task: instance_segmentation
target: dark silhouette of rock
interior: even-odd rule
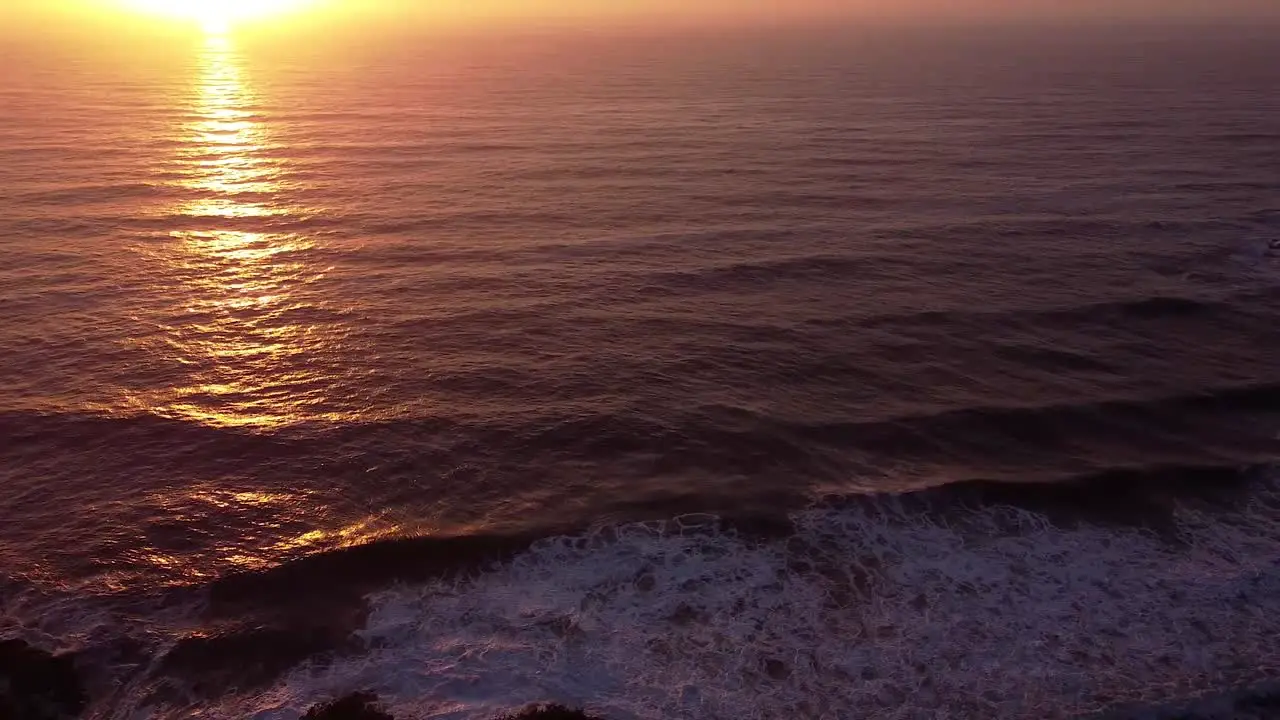
[[[531,706],[515,714],[502,716],[496,720],[600,720],[602,719],[587,714],[580,710],[573,710],[561,705],[551,704]]]
[[[1274,720],[1280,717],[1280,682],[1273,681],[1253,686],[1245,686],[1199,698],[1179,699],[1156,705],[1123,707],[1089,716],[1087,720]]]
[[[72,659],[65,656],[57,656],[33,647],[21,640],[0,640],[0,720],[67,720],[78,717],[87,705],[88,699]]]
[[[381,710],[377,703],[378,699],[374,693],[360,692],[351,694],[336,700],[313,707],[301,720],[395,720],[392,716]]]

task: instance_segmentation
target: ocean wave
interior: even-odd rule
[[[1268,641],[1280,611],[1280,479],[1270,467],[1183,466],[1109,472],[1056,484],[961,483],[912,493],[827,496],[800,510],[730,515],[688,514],[663,520],[385,540],[301,558],[267,570],[229,575],[203,587],[175,588],[141,597],[96,598],[5,580],[0,633],[75,652],[96,702],[89,718],[182,717],[294,720],[313,703],[355,691],[374,690],[397,718],[481,719],[535,701],[560,701],[611,719],[900,716],[1068,717],[1133,708],[1280,677],[1280,659]]]
[[[1109,471],[1054,483],[1010,483],[971,481],[906,493],[828,495],[812,501],[800,514],[820,512],[854,512],[881,518],[898,518],[905,522],[956,524],[993,509],[1012,509],[1041,516],[1058,527],[1075,527],[1085,525],[1137,529],[1171,538],[1177,536],[1177,511],[1188,506],[1228,513],[1247,503],[1269,466],[1250,467],[1204,466],[1156,467]],[[390,538],[315,554],[263,570],[230,574],[209,585],[210,614],[234,617],[266,608],[293,616],[351,602],[358,596],[390,585],[472,576],[501,564],[551,538],[580,537],[587,543],[614,542],[629,525],[597,520],[588,526],[544,526],[524,531],[482,531],[463,535]],[[691,512],[689,507],[673,521],[683,534],[728,534],[752,543],[776,541],[796,534],[797,523],[786,507],[733,513]],[[666,520],[644,521],[662,526]]]
[[[1280,458],[1280,386],[1259,382],[1146,398],[1033,404],[1009,397],[985,406],[855,418],[802,418],[711,404],[664,416],[620,408],[610,413],[548,403],[515,413],[455,414],[364,423],[303,423],[272,432],[230,429],[143,415],[0,412],[0,434],[9,439],[0,460],[16,469],[1,505],[10,524],[0,553],[14,572],[58,575],[90,592],[121,583],[191,584],[237,570],[233,555],[255,567],[274,566],[348,543],[334,529],[359,526],[378,536],[472,536],[541,535],[577,530],[604,517],[615,523],[696,512],[756,515],[800,510],[818,497],[935,490],[942,503],[970,497],[1018,497],[1022,506],[1053,497],[1083,514],[1106,510],[1141,514],[1161,504],[1147,499],[1174,487],[1217,486],[1243,469]],[[97,509],[71,519],[60,517],[66,504]],[[588,482],[581,474],[583,462],[598,469]],[[449,558],[470,552],[459,547],[440,551]],[[129,502],[120,502],[119,486],[132,488]],[[1101,488],[1070,501],[1080,487]],[[165,563],[138,563],[138,558],[165,558]],[[127,572],[111,584],[97,579]]]
[[[728,407],[706,406],[691,408],[689,416],[662,420],[626,412],[554,417],[475,418],[466,416],[408,417],[364,421],[298,423],[270,433],[207,425],[137,412],[52,411],[0,411],[0,430],[19,442],[19,453],[36,451],[53,444],[144,442],[184,449],[183,442],[202,440],[247,443],[264,452],[291,442],[345,442],[361,438],[378,439],[385,445],[423,435],[491,435],[493,440],[519,440],[504,447],[562,449],[581,443],[585,448],[603,443],[608,452],[619,450],[608,438],[633,438],[633,443],[684,438],[712,445],[737,430],[751,435],[741,445],[763,442],[768,436],[880,448],[896,433],[919,437],[956,437],[969,428],[972,434],[997,438],[1041,423],[1052,424],[1059,433],[1085,429],[1089,424],[1131,424],[1136,432],[1146,426],[1157,436],[1162,424],[1187,424],[1200,415],[1205,423],[1236,414],[1269,414],[1280,411],[1280,383],[1246,382],[1149,397],[1103,396],[1067,403],[1039,403],[1010,399],[1000,404],[901,414],[883,412],[869,419],[838,422],[799,422]],[[1035,346],[1025,351],[1071,363],[1085,361],[1064,351]],[[457,371],[460,386],[480,381],[470,368]],[[1265,427],[1256,429],[1257,439],[1275,439]],[[439,383],[448,386],[453,373],[441,370]],[[1231,460],[1244,463],[1257,459],[1247,455]]]
[[[319,636],[257,630],[223,641],[188,640],[173,649],[101,719],[143,711],[150,717],[296,719],[313,703],[358,691],[376,691],[394,717],[480,719],[539,700],[581,705],[606,718],[936,717],[1065,718],[1154,707],[1234,686],[1259,687],[1278,678],[1280,656],[1272,642],[1280,612],[1280,484],[1274,474],[1258,474],[1229,508],[1185,498],[1170,502],[1168,533],[1136,525],[1061,523],[1039,511],[996,503],[929,514],[895,501],[824,505],[790,515],[790,528],[772,533],[748,532],[706,515],[623,525],[540,539],[495,563],[369,592],[350,638],[340,638],[291,672],[268,666],[277,658],[296,662]],[[327,587],[295,585],[299,601],[344,591],[348,579],[336,573]],[[196,667],[201,678],[225,678],[214,693],[177,680]],[[421,555],[422,566],[434,567],[443,553]],[[240,651],[269,658],[255,666]],[[225,681],[227,672],[242,672],[241,683]]]

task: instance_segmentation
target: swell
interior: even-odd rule
[[[1229,503],[1261,467],[1280,460],[1280,385],[1273,382],[1153,399],[1016,407],[991,406],[862,422],[796,422],[738,412],[703,413],[672,423],[628,413],[513,424],[437,419],[298,429],[269,434],[222,429],[146,416],[126,417],[11,412],[0,414],[0,459],[9,470],[10,491],[2,506],[11,524],[1,551],[7,561],[36,553],[53,562],[80,546],[87,555],[60,571],[94,575],[137,552],[132,546],[94,544],[120,533],[104,511],[120,503],[112,488],[121,485],[141,494],[167,491],[179,477],[185,485],[286,493],[306,499],[308,512],[341,512],[344,495],[383,511],[413,515],[437,502],[429,531],[406,526],[384,540],[338,549],[326,546],[280,555],[266,572],[234,573],[231,567],[216,569],[213,597],[230,604],[271,596],[283,608],[289,596],[345,602],[386,582],[469,572],[512,555],[540,538],[622,523],[706,512],[746,534],[769,535],[786,531],[785,514],[819,501],[830,506],[857,504],[903,507],[936,519],[970,506],[1012,505],[1041,512],[1063,524],[1085,522],[1164,527],[1175,502]],[[239,528],[212,506],[197,505],[187,512],[216,513],[198,523],[212,535],[177,534],[166,514],[141,518],[148,542],[173,542],[174,552],[200,554],[222,542],[216,527]],[[50,508],[97,507],[102,527],[50,527]],[[609,471],[584,484],[582,463]]]
[[[331,477],[352,473],[426,473],[484,464],[529,469],[546,462],[592,461],[618,471],[662,476],[700,470],[730,476],[789,472],[795,484],[802,470],[819,480],[856,479],[861,470],[879,466],[899,488],[977,478],[1048,481],[1124,467],[1187,464],[1245,465],[1271,461],[1280,451],[1275,429],[1280,412],[1280,383],[1258,382],[1148,398],[1117,397],[1053,404],[1018,403],[899,413],[886,408],[870,419],[815,421],[712,405],[691,408],[684,414],[660,417],[628,409],[585,411],[552,404],[503,417],[445,416],[344,424],[302,424],[271,433],[226,429],[144,415],[52,414],[16,411],[0,413],[0,435],[10,439],[0,453],[16,469],[25,461],[41,467],[60,462],[89,473],[120,465],[122,448],[139,454],[124,458],[125,464],[192,471],[215,464],[220,470],[274,469],[289,462],[320,463]],[[903,459],[933,470],[923,473],[891,469]]]
[[[1194,439],[1199,447],[1184,449],[1191,453],[1219,454],[1224,461],[1240,463],[1265,461],[1280,451],[1274,435],[1275,412],[1280,411],[1280,384],[1261,384],[1143,400],[1111,400],[1055,405],[973,407],[931,414],[900,417],[873,422],[793,423],[778,430],[824,446],[865,448],[878,454],[922,460],[937,456],[966,455],[973,451],[1000,456],[999,446],[1012,446],[1004,457],[1016,457],[1016,453],[1056,450],[1065,458],[1078,457],[1090,451],[1130,449],[1137,454],[1178,454],[1180,444]],[[1258,419],[1255,414],[1270,415],[1271,424],[1239,421]],[[1047,467],[1045,473],[1058,472],[1054,467]]]
[[[493,564],[509,559],[541,538],[574,533],[584,529],[564,526],[560,528],[549,527],[538,533],[480,533],[450,537],[419,537],[382,540],[313,555],[261,571],[234,574],[214,581],[210,586],[210,611],[215,616],[239,617],[245,615],[257,616],[265,611],[271,616],[325,618],[360,601],[362,596],[380,587],[399,582],[419,582],[479,571]]]
[[[1106,633],[1131,629],[1125,603],[1180,603],[1199,612],[1214,592],[1247,605],[1274,583],[1274,567],[1250,555],[1252,566],[1225,575],[1168,569],[1176,558],[1214,568],[1219,553],[1270,553],[1272,538],[1259,538],[1259,547],[1237,547],[1251,523],[1273,517],[1278,507],[1269,467],[1233,474],[1220,469],[1163,468],[1136,483],[1160,517],[1115,518],[1102,508],[1118,500],[1107,478],[1091,478],[1049,489],[1051,503],[1027,488],[1009,494],[996,487],[956,486],[903,495],[829,499],[798,513],[763,516],[684,516],[657,521],[572,528],[547,536],[490,534],[383,541],[308,558],[263,571],[222,578],[209,586],[198,632],[180,631],[170,641],[146,648],[118,639],[81,652],[86,660],[110,659],[142,680],[150,701],[162,706],[198,705],[265,690],[289,674],[288,689],[335,682],[372,682],[368,666],[390,672],[409,655],[454,647],[461,637],[488,647],[510,627],[533,623],[520,634],[598,652],[590,620],[602,605],[620,604],[607,632],[645,634],[656,630],[634,615],[651,615],[677,639],[747,610],[764,645],[787,646],[763,618],[782,618],[777,596],[793,585],[822,589],[799,598],[849,632],[847,651],[892,653],[898,633],[910,635],[909,628],[865,620],[884,610],[901,622],[947,623],[947,603],[982,604],[982,625],[1000,613],[1001,592],[1012,592],[1051,612],[1073,614],[1087,601],[1091,612],[1108,614]],[[1038,661],[1121,663],[1115,655],[1058,654],[1056,643],[1098,642],[1095,636],[1072,637],[1069,623],[1043,628],[1020,616],[1019,622],[1049,638]],[[789,656],[762,649],[763,682],[799,680],[815,669]],[[842,678],[845,688],[901,679],[883,667]],[[1052,505],[1065,497],[1093,516],[1062,518]],[[926,639],[952,655],[964,651],[943,633]],[[1071,565],[1065,572],[1022,555],[1028,551]],[[1090,566],[1089,550],[1105,554],[1102,571]],[[943,672],[943,667],[914,665],[899,672]],[[979,630],[971,617],[954,630],[967,635]],[[933,565],[955,555],[962,563],[942,571]],[[1191,672],[1189,666],[1155,668],[1162,673]],[[1196,619],[1182,632],[1209,631]],[[347,692],[357,688],[323,687],[312,692]],[[1129,532],[1134,528],[1157,528],[1159,534]],[[1121,503],[1140,494],[1137,490],[1118,496]],[[1095,706],[1115,703],[1099,694]],[[537,664],[532,671],[564,669]]]
[[[1155,296],[1126,300],[1089,303],[1073,306],[1038,310],[1000,311],[983,312],[969,309],[961,311],[931,311],[891,315],[872,315],[860,321],[866,326],[927,324],[965,326],[979,319],[1000,322],[1017,320],[1051,322],[1087,323],[1105,321],[1116,322],[1159,319],[1218,318],[1234,315],[1243,318],[1259,318],[1267,314],[1270,304],[1280,298],[1280,288],[1263,288],[1227,294],[1216,298],[1194,298],[1174,296]]]
[[[1042,515],[1061,528],[1087,525],[1145,529],[1165,533],[1173,531],[1175,509],[1194,507],[1226,515],[1250,497],[1251,490],[1266,482],[1274,466],[1262,464],[1251,466],[1203,465],[1140,467],[1070,477],[1051,484],[971,481],[906,493],[830,495],[790,508],[776,506],[770,510],[712,512],[686,506],[679,515],[651,513],[649,518],[629,521],[667,523],[682,533],[730,534],[747,542],[766,542],[787,538],[795,532],[790,513],[805,508],[826,512],[852,509],[908,524],[940,523],[998,508],[1014,508]],[[326,617],[336,608],[358,602],[360,597],[388,585],[463,577],[491,569],[548,538],[573,537],[581,547],[616,541],[619,525],[614,518],[590,523],[551,525],[527,532],[479,532],[467,535],[391,538],[313,555],[264,570],[232,574],[210,583],[211,615],[237,617],[244,613],[295,618]]]

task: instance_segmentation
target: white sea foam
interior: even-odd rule
[[[201,711],[199,717],[295,718],[315,701],[357,690],[375,690],[397,718],[484,718],[531,701],[552,700],[584,706],[608,718],[957,717],[1030,718],[1073,716],[1127,701],[1180,697],[1275,675],[1280,659],[1280,494],[1271,482],[1237,510],[1178,509],[1176,540],[1139,529],[1055,526],[1039,514],[1007,507],[969,511],[946,522],[922,517],[889,516],[864,509],[814,510],[796,516],[797,532],[790,538],[760,542],[674,523],[626,525],[616,540],[587,536],[546,540],[506,565],[469,580],[391,589],[372,598],[372,612],[362,634],[374,650],[358,658],[297,670],[268,692]]]

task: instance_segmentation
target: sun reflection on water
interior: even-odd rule
[[[147,499],[162,520],[155,536],[128,552],[130,570],[99,579],[114,591],[127,591],[140,580],[135,571],[140,566],[159,573],[164,580],[149,577],[147,582],[180,585],[211,580],[229,571],[258,571],[313,553],[353,546],[401,535],[402,527],[377,514],[363,517],[334,517],[322,499],[305,490],[277,488],[271,491],[238,490],[205,483],[177,490],[160,491]],[[176,531],[176,538],[155,540]],[[204,542],[190,543],[191,536],[199,536]],[[211,532],[214,524],[221,532]]]
[[[270,429],[302,421],[341,418],[331,401],[332,388],[339,379],[344,329],[317,285],[327,270],[316,263],[317,240],[296,229],[310,214],[293,201],[298,186],[291,182],[282,144],[274,140],[264,117],[263,102],[247,78],[242,57],[228,37],[210,36],[201,50],[187,118],[178,132],[179,148],[169,165],[176,202],[164,211],[175,228],[162,240],[143,249],[165,276],[154,279],[158,290],[173,300],[149,348],[181,370],[167,387],[133,393],[128,403],[147,412],[217,426]]]
[[[361,386],[347,313],[323,262],[332,239],[316,231],[313,217],[326,210],[299,202],[309,188],[290,165],[291,146],[271,124],[278,107],[253,84],[245,57],[228,37],[211,36],[202,45],[173,123],[163,129],[174,149],[156,165],[165,198],[147,220],[158,232],[141,237],[135,246],[146,286],[136,297],[139,332],[131,343],[146,361],[130,376],[136,385],[126,390],[123,410],[258,434],[307,423],[348,421],[365,413],[360,394],[349,389]],[[396,524],[375,514],[335,513],[334,498],[256,473],[207,476],[197,467],[192,477],[158,490],[143,503],[156,511],[156,537],[142,540],[130,560],[178,582],[198,582],[226,571],[261,569],[292,557],[372,540],[395,530]],[[118,581],[127,584],[134,575],[124,572]],[[267,473],[271,458],[260,458]]]
[[[201,56],[199,81],[194,98],[195,118],[187,129],[186,145],[180,159],[186,166],[187,177],[182,184],[188,190],[197,191],[199,196],[180,209],[186,214],[197,217],[256,217],[288,214],[291,209],[274,198],[284,189],[284,164],[272,157],[270,141],[265,125],[255,110],[261,101],[245,78],[241,62],[231,41],[226,36],[209,36]]]

